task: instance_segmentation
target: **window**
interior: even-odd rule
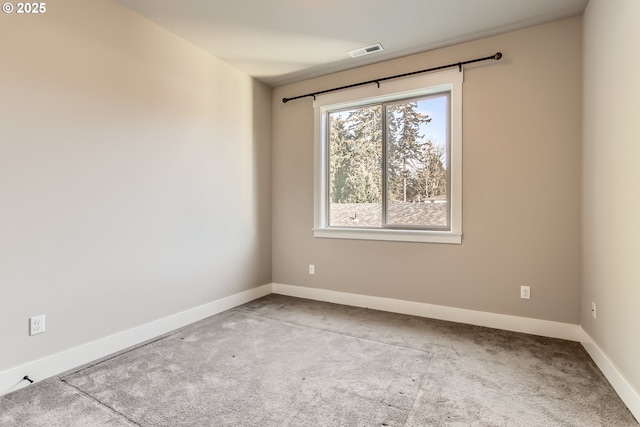
[[[379,88],[372,86],[323,96],[314,102],[316,113],[316,191],[314,236],[320,237],[448,243],[461,243],[461,158],[461,126],[462,72],[455,70],[420,77],[387,82]]]

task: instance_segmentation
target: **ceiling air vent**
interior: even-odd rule
[[[362,56],[370,54],[384,50],[381,44],[377,42],[377,44],[369,46],[348,51],[348,54],[353,58]]]

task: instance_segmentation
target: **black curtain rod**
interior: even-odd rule
[[[457,67],[462,71],[462,65],[488,60],[499,60],[503,57],[501,52],[498,52],[493,55],[481,58],[435,67],[407,73],[391,76],[381,78],[358,83],[310,93],[289,98],[283,98],[281,102],[286,103],[292,100],[308,97],[313,97],[315,101],[317,95],[351,88],[376,83],[380,88],[380,82],[384,81],[408,76],[423,73],[440,70],[448,68]]]

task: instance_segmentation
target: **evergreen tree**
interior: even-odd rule
[[[426,140],[422,146],[424,162],[417,179],[418,187],[418,193],[426,198],[432,198],[446,195],[447,181],[447,172],[443,162],[445,155],[445,147],[435,144],[430,140]]]
[[[425,155],[422,145],[422,140],[425,136],[420,134],[420,126],[430,122],[431,118],[427,115],[417,111],[417,102],[392,104],[387,107],[387,145],[388,197],[394,200],[411,201],[420,197],[418,192],[419,186],[414,182],[418,177],[418,171],[425,161]]]
[[[374,105],[343,112],[330,113],[329,118],[330,146],[330,194],[332,203],[380,203],[382,199],[382,105]],[[447,173],[445,165],[445,148],[425,138],[420,132],[420,127],[430,122],[431,118],[427,115],[419,112],[417,102],[390,104],[386,110],[387,142],[387,165],[388,199],[407,202],[418,202],[424,199],[446,195],[447,181]]]
[[[330,115],[330,143],[331,157],[330,171],[331,201],[339,203],[380,203],[382,198],[381,165],[382,152],[381,127],[381,106],[373,106],[351,110],[344,119],[344,113],[335,113]]]
[[[349,153],[348,149],[351,144],[350,137],[346,129],[346,121],[339,115],[330,115],[330,169],[330,193],[332,202],[342,202],[346,197],[346,192],[345,183],[349,174]]]

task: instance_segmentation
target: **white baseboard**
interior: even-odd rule
[[[582,334],[581,343],[601,371],[633,415],[640,422],[640,393],[629,383],[602,349],[598,346],[587,332],[582,329]]]
[[[273,293],[308,299],[411,315],[506,330],[580,342],[637,420],[640,420],[640,394],[631,385],[589,335],[578,325],[470,310],[394,299],[376,297],[312,288],[273,283]]]
[[[273,293],[315,300],[398,313],[487,327],[548,337],[579,341],[582,336],[582,328],[578,325],[507,315],[422,303],[386,298],[369,296],[312,288],[273,283]]]
[[[589,335],[578,325],[513,316],[386,298],[377,297],[275,283],[271,283],[220,299],[116,334],[0,372],[0,396],[28,385],[22,378],[26,373],[34,380],[39,381],[59,374],[179,328],[272,293],[353,306],[488,327],[580,342],[635,417],[640,421],[640,394],[631,385]]]
[[[0,372],[0,396],[28,385],[27,381],[21,380],[27,373],[33,381],[39,381],[59,374],[92,361],[141,343],[187,325],[272,293],[272,284],[268,284],[245,291],[147,323],[82,345]]]

